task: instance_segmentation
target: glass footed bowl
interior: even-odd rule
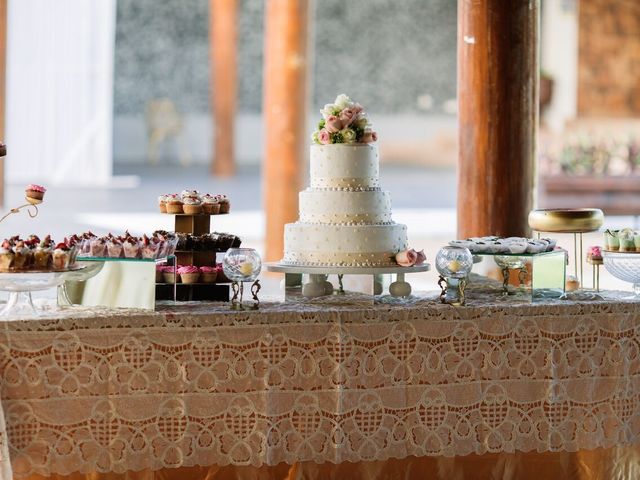
[[[604,266],[608,272],[618,279],[633,284],[634,295],[628,298],[640,299],[640,254],[635,253],[613,252],[602,251]]]
[[[259,276],[261,269],[261,260],[259,255],[254,249],[248,248],[232,248],[226,251],[223,261],[223,270],[225,274],[230,280],[240,282],[253,282]]]
[[[442,277],[449,278],[462,279],[467,277],[471,271],[474,261],[471,252],[466,247],[452,246],[445,246],[440,249],[436,256],[435,262],[437,270]]]

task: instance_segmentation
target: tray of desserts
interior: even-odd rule
[[[202,194],[196,190],[184,190],[180,193],[159,195],[158,202],[160,212],[175,215],[209,215],[228,214],[230,210],[230,202],[228,197],[223,194]]]
[[[549,238],[539,238],[509,237],[488,236],[484,237],[475,237],[462,240],[454,240],[449,242],[449,245],[467,248],[473,255],[484,256],[491,256],[495,255],[506,256],[530,256],[545,253],[550,253],[556,250],[556,240]]]
[[[232,248],[239,248],[241,244],[241,239],[237,236],[229,233],[214,232],[200,235],[185,233],[176,233],[177,241],[175,251],[180,252],[203,251],[222,252]]]
[[[56,242],[48,235],[42,239],[35,235],[31,235],[25,239],[15,236],[5,239],[0,246],[0,273],[7,274],[22,274],[29,273],[33,274],[52,273],[61,273],[81,269],[82,267],[76,264],[77,255],[79,251],[75,239],[66,237],[63,242]]]
[[[228,283],[232,282],[225,275],[221,263],[214,266],[174,265],[157,265],[156,270],[156,284],[181,285],[206,285]]]
[[[149,236],[145,234],[139,237],[131,235],[128,231],[121,235],[114,235],[110,233],[104,236],[97,236],[90,232],[86,232],[80,235],[71,237],[76,241],[79,249],[78,260],[87,261],[154,261],[164,259],[174,255],[179,238],[172,232],[157,230]]]

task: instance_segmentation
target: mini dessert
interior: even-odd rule
[[[124,250],[123,243],[122,239],[117,237],[111,237],[106,243],[108,258],[119,258],[123,257]]]
[[[14,257],[13,264],[13,268],[17,270],[22,270],[28,268],[31,264],[33,259],[33,255],[29,248],[25,245],[24,241],[21,240],[16,242],[13,248]]]
[[[158,198],[158,202],[159,208],[161,213],[167,213],[166,204],[167,196],[165,195],[160,195]]]
[[[140,254],[141,250],[140,248],[140,244],[137,238],[127,235],[123,243],[124,257],[127,258],[140,258]]]
[[[194,189],[195,190],[188,190],[186,189],[182,191],[180,196],[184,199],[187,198],[195,198],[199,199],[200,195],[198,191]]]
[[[49,235],[36,246],[34,253],[34,268],[40,270],[46,270],[50,268],[52,264],[52,257],[54,244]]]
[[[153,259],[157,258],[158,244],[154,242],[148,237],[144,234],[141,241],[141,252],[142,258]]]
[[[604,233],[604,241],[605,249],[609,251],[618,251],[620,246],[620,242],[618,236],[619,231],[615,230],[611,230],[607,229]]]
[[[225,214],[229,213],[230,209],[230,202],[227,196],[225,195],[218,195],[218,201],[220,206],[220,210],[219,213],[221,214]]]
[[[181,279],[179,274],[176,274],[176,269],[172,266],[163,266],[162,269],[164,282],[169,284],[180,283]]]
[[[199,198],[187,197],[183,197],[183,212],[188,215],[203,214],[203,207],[201,202]]]
[[[183,266],[179,268],[177,272],[180,276],[182,283],[187,284],[193,284],[198,282],[200,275],[200,271],[198,267],[192,265],[188,266]]]
[[[218,198],[209,194],[205,194],[202,198],[203,213],[211,215],[215,215],[220,213],[220,206]]]
[[[0,247],[0,270],[5,271],[10,270],[13,266],[14,257],[15,257],[12,246],[8,240],[4,240],[4,241]]]
[[[90,256],[95,257],[107,257],[107,244],[105,239],[100,237],[95,237],[88,241],[90,246],[89,252]]]
[[[593,265],[603,265],[603,260],[601,251],[601,247],[597,246],[590,246],[587,251],[587,262]]]
[[[38,204],[42,202],[46,190],[43,186],[31,184],[26,187],[25,192],[25,197],[28,202],[34,204]]]
[[[164,281],[164,276],[163,269],[166,267],[163,265],[156,265],[155,282],[158,283],[163,283]]]
[[[634,238],[633,236],[634,241],[635,249],[636,252],[640,252],[640,232],[636,231],[635,233],[634,231]]]
[[[200,267],[201,281],[204,283],[215,283],[217,276],[217,270],[215,267],[207,266]]]
[[[68,268],[70,264],[70,248],[64,243],[60,243],[56,245],[52,255],[53,268],[57,270],[63,270]]]
[[[624,252],[635,252],[634,232],[631,228],[627,228],[622,230],[618,233],[619,245],[619,251]]]
[[[577,291],[580,287],[580,283],[578,279],[575,275],[567,275],[566,278],[565,288],[567,292]]]
[[[167,213],[172,214],[183,214],[183,203],[182,199],[175,194],[171,194],[166,196],[166,209]]]

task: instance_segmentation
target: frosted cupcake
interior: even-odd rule
[[[227,196],[222,194],[223,195],[218,195],[218,201],[220,205],[220,214],[225,214],[229,213],[230,209],[230,202]]]
[[[180,276],[182,283],[187,284],[192,284],[197,283],[200,277],[200,271],[198,267],[190,265],[192,266],[183,266],[178,269],[178,273]]]
[[[200,199],[200,193],[196,190],[188,190],[186,189],[182,191],[180,196],[183,200],[186,198],[193,198]]]
[[[166,195],[160,195],[158,198],[158,203],[160,212],[163,213],[167,213],[166,205],[166,201],[167,199]]]
[[[183,212],[188,215],[203,214],[203,208],[202,203],[199,198],[189,197],[184,197],[182,201],[183,201]]]
[[[169,284],[180,283],[180,278],[179,274],[176,274],[176,271],[173,266],[163,266],[162,269],[164,282]]]
[[[175,194],[170,194],[172,195],[167,195],[166,199],[165,206],[167,213],[172,214],[179,214],[183,213],[183,204],[182,199]]]
[[[163,265],[156,265],[156,269],[155,280],[156,283],[163,283],[164,281],[164,276],[163,269],[166,267]]]
[[[207,266],[200,267],[201,281],[204,283],[215,283],[217,276],[217,270],[215,267]]]
[[[25,197],[28,202],[34,204],[38,204],[42,202],[46,190],[43,186],[31,184],[26,187],[25,192]]]
[[[215,215],[220,213],[220,205],[217,197],[209,194],[205,194],[202,198],[203,213],[211,215]]]

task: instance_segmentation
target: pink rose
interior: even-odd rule
[[[426,260],[426,256],[423,250],[416,252],[417,256],[416,260],[415,265],[422,265]]]
[[[361,141],[363,143],[369,143],[376,142],[377,140],[377,133],[373,131],[369,130],[366,130],[363,135]]]
[[[400,252],[396,254],[395,259],[399,266],[408,267],[415,265],[417,258],[417,252],[414,250],[406,250]]]
[[[318,133],[317,137],[319,142],[324,145],[332,143],[331,142],[331,138],[330,134],[327,130],[323,128]]]
[[[340,121],[342,122],[343,128],[348,126],[351,125],[356,118],[357,115],[352,108],[346,108],[341,111],[341,112],[339,116]]]
[[[353,111],[354,115],[355,116],[356,116],[363,111],[363,106],[357,103],[355,103],[349,108]]]
[[[325,125],[325,129],[330,133],[335,133],[341,130],[343,127],[342,121],[337,116],[333,115],[329,115],[326,120]]]

